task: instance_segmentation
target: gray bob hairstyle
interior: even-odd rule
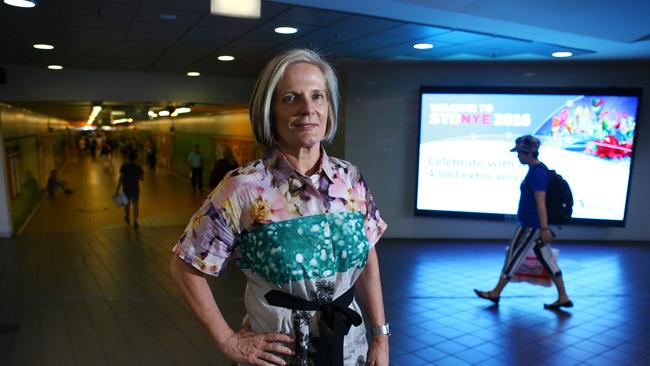
[[[276,56],[268,62],[258,79],[254,88],[249,105],[250,109],[250,118],[255,139],[259,143],[269,148],[274,148],[275,134],[272,107],[273,98],[278,84],[288,66],[297,63],[307,63],[317,66],[324,75],[328,105],[328,114],[325,135],[323,141],[329,144],[334,137],[337,129],[339,97],[338,90],[338,82],[332,66],[321,57],[317,52],[307,49],[293,49],[282,53]]]

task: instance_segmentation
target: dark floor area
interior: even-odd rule
[[[103,173],[100,164],[87,161],[69,164],[64,173],[74,184],[75,194],[44,201],[20,237],[0,240],[0,365],[228,365],[184,304],[168,273],[170,249],[202,197],[192,194],[188,181],[161,171],[146,175],[143,188],[141,228],[136,230],[122,222],[123,211],[110,205],[116,177]],[[378,245],[387,315],[392,325],[391,365],[650,365],[650,245],[558,243],[560,263],[569,294],[576,306],[566,311],[543,310],[543,303],[555,301],[555,289],[525,284],[509,284],[497,306],[474,296],[472,288],[489,289],[495,284],[503,259],[506,242],[440,242],[384,240]],[[233,269],[227,276],[210,281],[217,301],[232,326],[237,326],[243,315],[243,278]]]

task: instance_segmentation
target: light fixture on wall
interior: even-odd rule
[[[248,18],[261,18],[261,0],[211,0],[210,10],[211,14],[233,17]]]
[[[4,0],[3,2],[9,5],[18,7],[27,8],[31,8],[36,6],[37,2],[36,0]]]

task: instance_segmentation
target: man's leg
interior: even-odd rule
[[[130,202],[124,206],[124,208],[125,214],[124,219],[127,224],[131,223],[130,222],[129,215],[129,210]]]
[[[137,200],[136,199],[133,203],[133,207],[134,223],[134,227],[137,228],[139,227],[138,219],[139,211],[139,205]]]
[[[191,167],[191,182],[193,190],[197,189],[196,188],[196,186],[197,178],[196,180],[197,174],[196,168]]]
[[[555,285],[558,295],[557,303],[565,303],[570,301],[569,297],[567,293],[563,279],[562,273],[552,252],[550,244],[538,243],[534,250],[537,257],[551,277]]]
[[[493,299],[497,300],[512,276],[534,244],[534,238],[538,231],[535,229],[518,226],[512,239],[508,250],[502,270],[497,283],[493,289],[489,291],[482,291],[474,290],[481,297]]]

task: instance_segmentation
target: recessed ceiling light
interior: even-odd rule
[[[573,54],[572,52],[564,51],[561,51],[557,52],[553,52],[552,55],[553,57],[560,58],[565,58],[573,56]]]
[[[161,20],[169,21],[173,21],[177,20],[177,16],[173,14],[160,14],[160,16],[159,16]]]
[[[50,69],[55,70],[59,70],[63,69],[63,66],[59,65],[48,65],[47,68]]]
[[[197,77],[201,75],[200,72],[192,71],[188,72],[187,71],[187,76],[193,77]]]
[[[297,28],[291,27],[277,27],[276,29],[275,27],[275,32],[281,34],[293,34],[297,32],[298,30]]]
[[[413,45],[413,48],[422,50],[426,49],[430,49],[434,47],[433,44],[429,43],[417,43]]]
[[[4,3],[14,6],[18,7],[27,8],[35,7],[36,5],[36,0],[4,0]]]
[[[235,57],[230,55],[220,55],[222,56],[218,56],[218,60],[223,61],[231,61],[235,60]]]
[[[34,43],[33,48],[44,50],[49,50],[54,49],[54,46],[49,44],[35,44]]]

